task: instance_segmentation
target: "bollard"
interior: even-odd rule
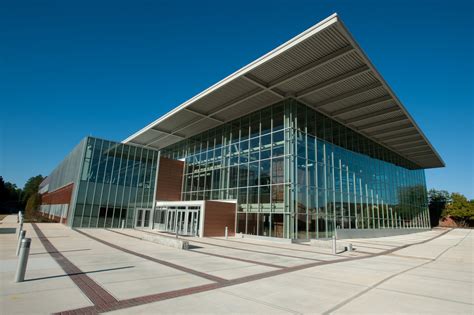
[[[336,247],[336,236],[332,236],[332,250],[333,254],[337,254]]]
[[[20,224],[18,232],[18,240],[20,238],[21,232],[22,230],[23,232],[23,222],[21,221],[20,220]]]
[[[124,229],[125,225],[125,220],[122,220],[121,225],[121,229]]]
[[[352,245],[350,242],[346,247],[346,248],[348,252],[352,252],[353,248],[352,250]]]
[[[26,270],[27,264],[30,248],[31,242],[31,238],[24,238],[21,243],[20,252],[17,269],[15,277],[15,282],[23,282],[25,277]]]
[[[24,239],[26,234],[26,230],[22,230],[21,232],[20,230],[20,236],[18,242],[16,253],[16,256],[20,255],[19,254],[22,240]]]
[[[225,239],[228,239],[228,228],[226,225],[225,230]]]

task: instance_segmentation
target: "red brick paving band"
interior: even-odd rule
[[[84,232],[79,230],[74,230],[77,232],[100,243],[129,254],[151,261],[161,264],[168,267],[200,277],[204,278],[208,280],[220,283],[221,282],[225,282],[229,280],[222,278],[192,269],[174,264],[170,262],[162,260],[130,250],[103,240],[88,234]]]
[[[244,262],[260,265],[275,268],[285,268],[285,266],[276,265],[253,260],[246,259],[234,257],[223,255],[205,252],[193,249],[190,249],[191,252],[217,257],[227,259]],[[113,230],[109,229],[105,229],[110,232],[111,232],[139,240],[143,240],[141,238],[131,235]]]
[[[278,265],[252,260],[234,257],[223,255],[205,252],[191,249],[192,252],[220,258],[228,259],[243,262],[255,264],[273,268],[279,268],[281,269],[286,267],[284,266]]]
[[[188,240],[192,243],[203,244],[218,247],[237,250],[242,251],[257,253],[275,256],[278,256],[292,258],[304,260],[315,261],[321,261],[323,260],[311,258],[298,256],[282,254],[280,253],[274,253],[254,250],[228,246],[211,243],[201,241],[193,240],[195,239],[191,240]],[[160,235],[162,234],[146,231],[141,231],[143,232],[151,234],[156,234]],[[285,249],[283,248],[277,247],[280,249]],[[317,252],[311,252],[314,254]],[[225,242],[229,241],[231,240],[225,240],[227,241]],[[248,244],[250,243],[246,243],[244,244]]]
[[[243,244],[251,245],[255,246],[259,246],[263,247],[281,249],[291,251],[301,252],[305,252],[314,254],[318,254],[328,256],[332,256],[339,257],[338,255],[311,250],[307,250],[290,248],[283,247],[267,244],[261,244],[251,243],[239,240],[240,241],[232,240],[225,240],[228,241]],[[311,246],[309,245],[305,245],[297,243],[292,243],[292,245],[295,245],[303,247],[306,246]]]
[[[275,270],[258,274],[210,284],[193,287],[171,291],[123,300],[113,303],[102,305],[98,305],[76,309],[59,313],[60,314],[94,314],[132,307],[155,302],[194,294],[214,290],[220,288],[241,284],[263,279],[296,271],[318,266],[364,259],[390,254],[398,250],[412,246],[422,244],[436,239],[449,232],[450,229],[431,238],[416,243],[399,246],[385,251],[364,256],[342,258],[329,261],[322,261]],[[98,240],[98,239],[83,232],[77,231],[86,236]],[[103,244],[109,244],[114,248],[122,248],[110,243],[106,242]],[[125,252],[139,254],[127,249]]]
[[[47,251],[55,260],[58,264],[71,279],[90,300],[95,306],[102,306],[117,302],[115,298],[87,275],[79,268],[57,250],[56,248],[48,239],[36,224],[32,223],[33,228],[38,236],[40,241]]]

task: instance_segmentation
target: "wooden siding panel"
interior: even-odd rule
[[[228,236],[235,236],[235,218],[236,204],[232,203],[215,201],[205,201],[204,230],[203,237],[216,237],[225,235],[225,227],[228,226]]]
[[[159,201],[180,201],[181,199],[182,180],[184,163],[185,162],[161,157],[160,159],[158,175],[157,182],[156,199]]]

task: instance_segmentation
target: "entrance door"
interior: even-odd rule
[[[197,236],[199,231],[199,215],[200,211],[198,210],[181,210],[183,211],[178,211],[178,234],[183,235],[193,236]]]
[[[136,222],[135,227],[138,228],[146,228],[150,227],[150,222],[151,210],[149,209],[137,209],[136,214]]]
[[[200,209],[188,209],[185,207],[178,207],[177,209],[173,207],[169,207],[166,216],[166,224],[165,222],[166,231],[176,233],[176,229],[178,235],[195,236],[199,236],[199,225]]]

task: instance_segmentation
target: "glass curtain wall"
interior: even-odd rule
[[[422,228],[429,227],[427,207],[427,198],[424,171],[400,156],[312,109],[295,101],[292,105],[291,129],[294,139],[294,174],[295,191],[293,203],[297,218],[294,227],[295,238],[323,238],[331,236],[335,227],[339,229]]]
[[[283,237],[288,238],[290,229],[288,224],[291,211],[290,206],[286,201],[285,194],[289,189],[288,175],[284,172],[290,164],[290,155],[288,151],[288,123],[284,121],[288,114],[284,112],[290,109],[284,102],[266,108],[223,125],[181,142],[162,150],[163,156],[175,159],[185,158],[185,169],[182,200],[234,199],[238,201],[237,226],[237,231],[243,233],[266,236]]]
[[[156,180],[156,170],[158,158],[158,151],[141,147],[124,144],[88,137],[81,170],[73,223],[73,227],[114,228],[120,227],[123,220],[126,227],[134,227],[136,209],[152,209],[153,196]]]
[[[180,142],[162,150],[164,156],[175,159],[185,159],[185,170],[182,194],[182,200],[237,199],[239,206],[237,217],[237,232],[266,236],[290,238],[329,238],[336,228],[354,228],[358,229],[379,228],[428,227],[427,201],[424,172],[410,162],[333,120],[293,100],[289,99]]]

